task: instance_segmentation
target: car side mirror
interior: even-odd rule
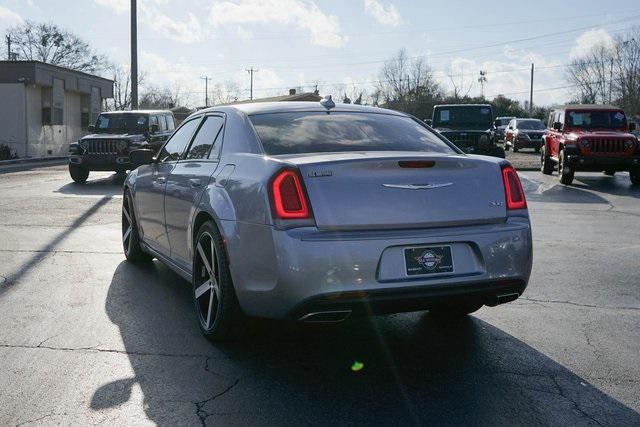
[[[636,128],[636,123],[634,122],[630,123],[629,124],[629,131],[631,132],[635,131],[637,127]]]
[[[152,124],[150,127],[151,134],[152,133],[157,133],[159,130],[159,125],[157,124]]]
[[[89,125],[87,129],[88,129],[88,131],[93,133],[94,131],[95,133],[95,125]]]
[[[143,165],[150,164],[154,162],[154,151],[150,149],[139,149],[135,150],[132,150],[129,155],[130,162],[135,165]]]

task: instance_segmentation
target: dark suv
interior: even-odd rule
[[[624,111],[617,107],[602,105],[569,105],[554,110],[549,116],[547,133],[545,134],[541,152],[541,172],[551,176],[557,163],[560,182],[568,186],[573,182],[575,171],[602,171],[608,175],[613,175],[618,171],[628,171],[633,185],[640,185],[640,142],[631,132],[635,130],[634,124],[629,125]]]
[[[446,138],[468,154],[476,154],[487,155],[504,158],[505,154],[504,149],[496,145],[492,109],[491,105],[485,104],[453,104],[449,105],[438,105],[434,106],[432,122],[432,127]]]
[[[134,149],[147,148],[157,151],[174,131],[175,127],[175,120],[173,114],[169,111],[158,111],[137,110],[131,111],[104,112],[99,115],[95,125],[89,126],[90,134],[83,137],[76,143],[69,144],[69,171],[73,180],[78,183],[84,183],[88,178],[90,171],[112,171],[123,173],[133,168],[129,160],[129,152]]]

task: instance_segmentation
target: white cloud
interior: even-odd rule
[[[576,43],[571,50],[569,57],[571,59],[579,58],[589,53],[594,48],[600,46],[608,48],[614,46],[614,40],[607,30],[603,29],[593,29],[585,32],[576,39]]]
[[[398,26],[403,22],[398,11],[394,5],[390,3],[386,6],[377,0],[364,0],[365,13],[373,17],[376,21],[382,25],[391,26]]]
[[[104,6],[112,9],[118,13],[122,13],[130,11],[130,0],[95,0],[96,3],[102,6]]]
[[[332,15],[325,14],[314,2],[305,0],[235,0],[214,3],[211,7],[208,21],[215,27],[227,24],[244,24],[267,23],[293,26],[308,31],[311,35],[314,42],[319,45],[333,48],[343,46],[347,39],[340,34],[340,27],[338,18]]]
[[[24,21],[20,15],[5,7],[0,6],[0,27],[6,27],[21,23]]]
[[[189,13],[186,20],[182,21],[176,20],[166,15],[151,8],[144,7],[144,22],[152,28],[166,37],[182,43],[192,43],[201,40],[204,33],[199,20],[194,14]]]

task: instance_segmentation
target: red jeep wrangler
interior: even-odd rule
[[[634,124],[628,124],[624,111],[616,107],[597,105],[567,105],[553,111],[549,116],[547,130],[543,138],[541,153],[541,172],[551,176],[557,163],[560,182],[566,185],[571,185],[576,171],[602,171],[608,175],[613,175],[618,171],[628,171],[633,185],[640,185],[640,141],[631,133],[635,128]]]

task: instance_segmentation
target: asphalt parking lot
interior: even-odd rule
[[[193,311],[189,285],[156,261],[143,267],[124,262],[120,240],[121,182],[110,173],[93,173],[87,185],[72,185],[64,165],[0,173],[0,424],[235,424],[479,424],[640,425],[640,189],[630,187],[628,175],[577,174],[574,187],[564,187],[538,172],[522,172],[534,229],[534,266],[529,288],[518,301],[494,308],[484,308],[461,321],[435,322],[424,312],[350,320],[342,324],[322,327],[267,321],[253,321],[249,338],[243,342],[213,345],[200,336]],[[365,365],[358,372],[351,369],[355,360]]]

